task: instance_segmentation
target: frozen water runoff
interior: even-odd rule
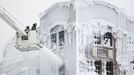
[[[4,75],[45,75],[43,74],[47,75],[45,74],[50,75],[58,75],[58,72],[56,70],[63,65],[63,61],[52,52],[48,49],[44,47],[41,49],[36,51],[22,52],[21,52],[15,48],[15,40],[11,40],[7,45],[5,50],[4,53],[3,67],[2,70],[1,68],[2,72],[6,72],[2,75],[6,74]],[[53,69],[53,72],[50,71]]]

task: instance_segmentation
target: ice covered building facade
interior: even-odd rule
[[[56,54],[64,60],[65,66],[65,75],[86,75],[90,74],[105,75],[132,75],[134,72],[133,68],[132,63],[129,63],[134,59],[133,52],[133,36],[133,29],[134,21],[130,18],[127,17],[121,10],[114,6],[108,3],[101,1],[79,0],[73,0],[69,2],[65,2],[57,3],[53,5],[44,12],[41,14],[40,21],[40,29],[42,42],[46,47],[50,49]]]
[[[134,41],[133,37],[134,33],[133,29],[134,21],[130,18],[127,17],[121,10],[114,6],[108,3],[101,1],[79,0],[72,0],[70,1],[64,2],[60,2],[53,5],[45,11],[40,15],[40,26],[38,32],[40,32],[39,36],[41,40],[41,44],[48,48],[49,49],[44,48],[39,50],[22,52],[18,50],[14,47],[15,45],[15,40],[8,43],[5,49],[4,54],[4,58],[2,66],[2,74],[5,75],[91,75],[89,74],[96,75],[133,75],[134,73],[134,69],[133,71],[134,66],[133,62],[134,58],[133,51],[134,47],[133,45]],[[51,52],[47,50],[47,49],[51,50]]]

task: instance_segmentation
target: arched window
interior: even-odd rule
[[[51,48],[53,49],[57,49],[55,48],[64,46],[64,26],[60,25],[56,25],[58,26],[53,27],[50,32],[51,34]]]

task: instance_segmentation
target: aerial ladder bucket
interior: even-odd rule
[[[9,13],[7,12],[9,11],[5,10],[1,5],[0,8],[0,15],[1,19],[2,19],[11,27],[16,31],[16,48],[20,50],[20,51],[24,51],[37,50],[43,47],[40,45],[40,42],[38,38],[38,34],[36,30],[31,30],[27,33],[23,30],[25,30],[25,27],[19,22]]]

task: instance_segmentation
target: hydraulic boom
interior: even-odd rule
[[[9,25],[17,32],[23,35],[26,35],[26,32],[23,30],[25,30],[25,26],[24,28],[23,25],[14,18],[13,17],[12,15],[7,12],[9,11],[6,11],[1,5],[0,8],[0,15],[1,19],[2,19]]]

